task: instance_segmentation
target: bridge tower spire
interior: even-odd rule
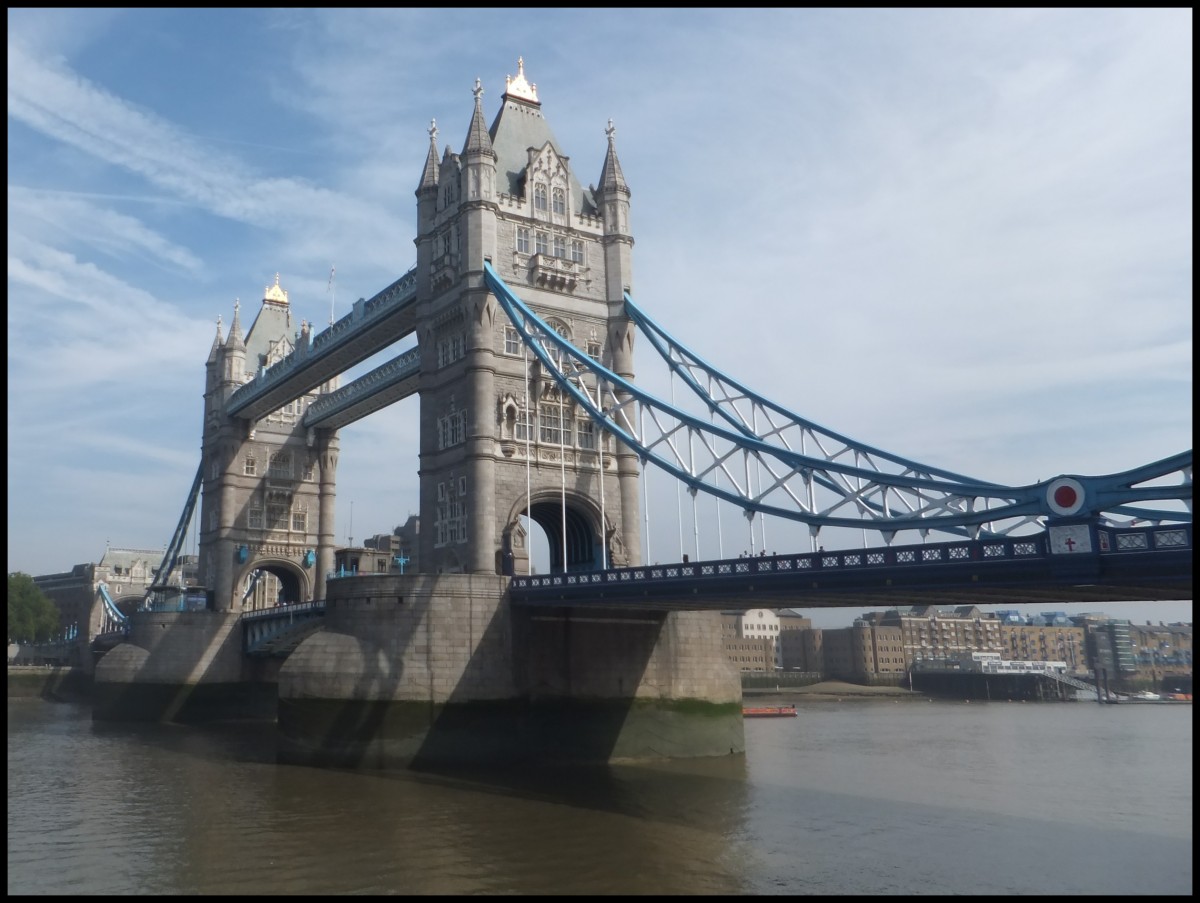
[[[610,225],[592,189],[584,189],[543,115],[536,85],[526,80],[523,58],[514,77],[509,75],[498,112],[488,128],[483,114],[483,84],[476,79],[473,107],[461,155],[445,149],[438,168],[435,128],[418,188],[417,285],[421,368],[420,559],[422,571],[484,574],[526,572],[529,556],[521,515],[542,526],[550,545],[551,570],[588,570],[607,565],[638,563],[638,460],[610,435],[600,435],[584,412],[542,375],[484,281],[484,263],[489,263],[561,334],[596,358],[615,363],[622,376],[633,378],[631,333],[612,319],[623,316],[623,291],[630,287],[628,194],[611,141],[604,168],[616,214]]]
[[[610,118],[606,127],[607,149],[595,195],[597,206],[602,214],[603,234],[600,241],[604,260],[604,288],[608,309],[608,346],[611,356],[611,369],[627,380],[634,380],[633,347],[636,328],[625,312],[624,295],[632,289],[632,250],[634,242],[630,230],[629,222],[631,193],[620,166],[615,145],[615,128]],[[622,446],[617,451],[617,466],[624,518],[623,530],[627,536],[639,536],[640,528],[636,521],[638,506],[639,467],[636,454]],[[623,410],[633,410],[635,406],[623,404],[628,400],[624,393],[617,393]],[[626,424],[631,433],[636,432],[634,424]]]
[[[212,595],[211,607],[223,611],[323,598],[325,572],[333,569],[334,479],[337,456],[337,431],[303,428],[303,414],[314,394],[329,390],[329,384],[254,421],[227,414],[231,397],[249,378],[284,359],[294,349],[295,337],[288,298],[277,277],[264,291],[262,306],[244,337],[237,300],[227,338],[222,342],[219,327],[207,360],[202,445],[202,491],[199,546],[201,580]],[[255,570],[269,572],[270,579],[256,581],[254,595],[243,592]]]

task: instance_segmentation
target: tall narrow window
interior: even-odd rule
[[[244,462],[244,475],[252,476],[256,475],[257,462],[253,455],[247,455]]]
[[[530,229],[523,227],[518,227],[516,231],[516,249],[518,253],[528,254],[530,251]]]
[[[592,420],[588,419],[581,419],[576,421],[576,429],[577,443],[579,448],[593,450],[596,448],[596,439],[595,426]]]
[[[505,326],[504,350],[506,354],[513,355],[517,355],[521,353],[521,341],[518,331],[512,326]]]
[[[566,258],[566,241],[564,237],[560,235],[554,235],[554,256],[560,258]]]
[[[571,243],[571,260],[576,263],[584,263],[584,246],[582,241],[578,240],[573,240]]]
[[[548,244],[549,238],[548,233],[542,231],[538,231],[535,236],[536,244],[536,253],[540,255],[544,255],[548,254]]]
[[[561,188],[555,188],[552,195],[553,213],[560,215],[565,214],[565,191]]]
[[[280,452],[271,455],[269,465],[269,476],[280,478],[291,478],[292,474],[292,457],[290,452]]]
[[[539,405],[539,423],[540,431],[539,436],[540,442],[557,445],[563,442],[563,427],[564,421],[561,404],[557,402],[546,402]]]
[[[547,190],[545,185],[538,183],[534,189],[534,206],[536,211],[543,212],[547,211]]]
[[[514,423],[514,438],[521,441],[533,438],[530,429],[531,413],[528,409],[522,411],[518,411]]]

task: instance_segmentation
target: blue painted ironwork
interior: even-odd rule
[[[634,303],[628,293],[624,293],[625,311],[676,376],[698,396],[706,408],[746,435],[778,444],[787,449],[803,451],[810,446],[820,449],[828,461],[851,454],[875,471],[890,466],[906,474],[929,476],[976,484],[978,480],[927,466],[860,443],[818,425],[765,398],[704,361],[663,329]],[[1122,502],[1190,499],[1190,487],[1182,494],[1163,488],[1138,485],[1177,472],[1190,484],[1191,450],[1123,473],[1074,480],[1086,480],[1083,490],[1088,497],[1090,515],[1105,512],[1139,521],[1191,522],[1190,512],[1136,507]],[[837,491],[846,490],[827,480],[819,480],[827,488]],[[1053,480],[1043,484],[1051,492]]]
[[[411,331],[410,319],[400,315],[415,312],[416,290],[416,267],[368,300],[358,299],[351,312],[314,337],[310,345],[300,345],[285,357],[234,391],[227,402],[226,411],[229,415],[254,420],[305,394],[338,373],[365,359]]]
[[[187,533],[188,525],[192,517],[200,492],[202,481],[203,461],[198,467],[179,520],[165,551],[162,561],[143,597],[140,608],[149,609],[152,605],[152,600],[155,594],[160,592],[165,588],[184,545]]]
[[[1043,529],[1046,523],[1062,518],[1093,519],[1116,525],[1118,517],[1133,515],[1160,522],[1191,523],[1191,451],[1121,473],[1096,476],[1066,476],[1024,486],[1004,486],[929,467],[845,439],[772,405],[771,412],[790,421],[772,420],[765,429],[769,442],[756,431],[754,418],[738,411],[734,394],[765,410],[769,403],[730,380],[720,381],[722,398],[698,385],[697,371],[715,379],[720,374],[704,365],[685,379],[730,426],[718,426],[655,397],[592,359],[538,317],[485,261],[485,281],[543,370],[599,425],[635,451],[645,465],[650,462],[679,480],[693,493],[701,491],[739,506],[749,515],[762,513],[807,524],[814,536],[823,527],[849,527],[876,530],[889,545],[899,530],[938,531],[972,537],[1010,535]],[[789,426],[801,433],[800,450],[792,449],[782,437]],[[770,475],[754,489],[750,477],[751,464]],[[1153,499],[1179,505],[1179,509],[1135,507]],[[807,454],[807,439],[817,445],[819,454]],[[671,347],[660,330],[655,334],[662,347]],[[1180,482],[1166,485],[1153,482],[1175,476]]]
[[[120,610],[108,592],[106,583],[100,582],[97,588],[103,604],[104,616],[99,635],[105,635],[118,634],[127,635],[130,627],[128,616]]]
[[[241,615],[243,651],[247,656],[284,658],[304,639],[323,626],[326,607],[323,599],[308,603],[288,604],[275,607],[246,612]]]
[[[1097,530],[1097,544],[1091,553],[1057,554],[1045,534],[949,542],[640,566],[595,571],[513,576],[509,596],[515,604],[654,610],[712,610],[776,607],[782,602],[799,607],[923,604],[1041,603],[1049,596],[1057,602],[1087,602],[1192,599],[1192,540],[1190,525],[1137,529]]]

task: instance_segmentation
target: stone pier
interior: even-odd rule
[[[324,629],[303,641],[279,672],[278,717],[281,761],[369,768],[414,767],[437,764],[483,764],[535,760],[563,763],[608,763],[647,759],[723,755],[744,752],[740,678],[723,653],[718,613],[573,613],[569,610],[512,609],[506,599],[507,578],[479,574],[361,576],[329,581]]]
[[[243,655],[239,614],[232,612],[197,611],[138,613],[132,618],[129,640],[108,651],[96,664],[93,686],[93,719],[120,721],[167,721],[190,722],[235,718],[274,718],[276,683]]]

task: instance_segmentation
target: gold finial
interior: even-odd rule
[[[514,77],[506,76],[506,96],[522,99],[535,103],[539,103],[536,92],[536,84],[531,84],[525,79],[523,64],[523,58],[518,58],[518,74]]]
[[[280,276],[278,271],[275,276],[275,280],[274,285],[267,288],[264,293],[264,302],[270,302],[286,306],[288,303],[288,297],[287,292],[280,287]]]

